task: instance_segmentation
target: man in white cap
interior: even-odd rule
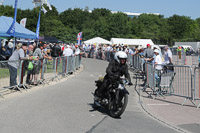
[[[161,69],[162,71],[162,66],[160,65],[164,64],[162,62],[161,56],[159,54],[159,50],[157,49],[154,50],[155,57],[154,66],[155,64],[155,69],[160,71]]]
[[[62,61],[63,59],[62,63],[63,61],[62,65],[63,75],[64,77],[64,75],[67,71],[66,66],[67,68],[67,60],[68,62],[71,57],[72,55],[73,57],[73,52],[72,48],[68,45],[67,44],[63,52],[63,54]]]
[[[156,49],[154,51],[155,57],[156,55],[154,62],[155,68],[156,72],[155,70],[155,75],[156,83],[159,84],[160,80],[161,71],[163,67],[162,64],[163,64],[162,61],[160,54],[159,56],[159,51],[160,50]]]

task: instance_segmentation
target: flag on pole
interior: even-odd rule
[[[36,33],[36,39],[39,39],[39,35],[40,27],[40,18],[41,12],[41,8],[40,6],[39,16],[37,24]]]
[[[47,1],[47,5],[49,8],[49,10],[52,10],[52,8],[49,2],[50,1]]]
[[[14,18],[12,23],[10,27],[6,33],[12,36],[14,36],[15,32],[15,26],[17,14],[17,6],[18,0],[15,0],[15,7],[14,5],[15,11]]]
[[[80,47],[81,46],[82,38],[82,32],[79,32],[77,36],[77,43]]]
[[[42,5],[42,10],[44,13],[45,15],[47,12],[47,11]]]
[[[20,22],[20,23],[24,28],[26,25],[27,18],[23,18]]]

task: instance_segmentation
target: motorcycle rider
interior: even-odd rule
[[[125,53],[126,52],[120,51],[116,53],[114,57],[114,60],[111,61],[108,66],[106,70],[106,75],[104,77],[102,85],[99,87],[98,87],[95,95],[98,97],[105,97],[105,92],[107,91],[107,87],[113,82],[119,81],[120,77],[124,75],[126,79],[127,78],[129,82],[128,86],[129,85],[133,85],[132,84],[129,72],[128,71],[128,65],[126,63],[127,58],[127,54]]]

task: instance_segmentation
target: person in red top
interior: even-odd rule
[[[63,43],[62,45],[62,49],[60,50],[64,51],[65,47]]]

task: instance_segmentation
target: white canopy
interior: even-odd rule
[[[88,44],[111,44],[111,42],[100,37],[96,37],[94,38],[93,38],[89,40],[83,42],[83,43]]]
[[[147,44],[151,44],[149,45],[154,46],[154,44],[151,39],[131,39],[117,38],[111,38],[111,43],[114,44],[125,44],[129,46],[141,46],[145,48],[147,45]]]

